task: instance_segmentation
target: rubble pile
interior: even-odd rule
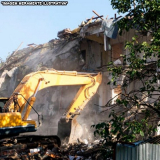
[[[3,141],[3,146],[1,142],[0,149],[0,159],[3,160],[104,160],[104,152],[105,154],[109,150],[104,147],[103,146],[102,141],[97,140],[92,143],[88,143],[87,139],[86,141],[85,139],[84,142],[77,141],[79,142],[72,144],[67,144],[65,143],[60,146],[54,141],[46,139],[42,141],[42,140],[35,142],[36,141],[29,142],[29,140],[25,143],[18,143],[14,138],[14,141],[7,141],[6,144]],[[113,160],[110,158],[105,158],[105,160]]]
[[[92,143],[88,143],[87,139],[86,141],[85,139],[84,142],[78,142],[74,144],[63,144],[60,149],[61,149],[61,153],[67,157],[68,159],[69,160],[104,160],[104,152],[105,153],[106,153],[110,150],[106,148],[103,145],[102,141],[97,140]],[[106,158],[105,160],[113,160],[110,158]]]

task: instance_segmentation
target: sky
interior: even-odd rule
[[[93,16],[96,17],[96,15],[91,11],[94,10],[100,15],[103,15],[105,19],[108,14],[108,18],[114,17],[114,14],[118,12],[112,9],[110,0],[68,0],[68,4],[65,6],[4,6],[0,3],[0,57],[4,62],[7,57],[14,51],[18,48],[18,46],[22,43],[21,47],[19,49],[27,48],[27,44],[35,43],[36,45],[46,43],[51,40],[57,38],[57,32],[66,28],[74,29],[78,27],[81,23],[83,21]]]

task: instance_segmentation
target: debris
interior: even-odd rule
[[[49,136],[44,137],[40,140],[35,141],[33,137],[29,137],[25,136],[21,139],[18,139],[15,145],[15,140],[7,139],[9,140],[4,141],[0,141],[0,148],[1,152],[0,155],[0,159],[8,160],[9,159],[26,159],[30,160],[34,159],[49,160],[47,159],[60,160],[98,160],[102,155],[103,151],[107,151],[107,148],[104,148],[103,145],[100,140],[95,140],[93,143],[89,142],[85,139],[81,141],[77,141],[77,143],[71,144],[62,144],[60,148],[54,141],[53,143],[53,136],[47,137]]]
[[[101,27],[104,32],[105,35],[110,38],[115,39],[116,39],[118,33],[118,29],[117,20],[110,19],[106,19],[102,21]]]
[[[96,11],[92,10],[92,12],[96,14],[97,16],[103,20],[103,19]]]
[[[96,19],[104,17],[103,16],[102,14],[101,16],[93,17],[92,20]],[[90,19],[87,19],[88,22]]]
[[[88,141],[85,139],[83,140],[86,145],[88,144]]]
[[[62,38],[66,37],[71,34],[71,30],[69,28],[65,28],[67,29],[64,29],[58,32],[57,37]]]
[[[92,21],[94,17],[94,16],[88,20],[86,24],[86,25],[92,22]]]
[[[114,63],[114,65],[121,65],[122,63],[120,59],[118,59],[112,63]]]
[[[37,44],[32,43],[30,44],[29,44],[26,46],[32,47],[36,45]]]
[[[17,49],[12,55],[15,55],[16,53],[19,49],[23,43],[22,41],[20,45],[19,45]]]

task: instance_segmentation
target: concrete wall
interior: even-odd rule
[[[53,68],[57,70],[61,70],[89,72],[97,72],[102,69],[103,78],[101,86],[99,88],[97,93],[87,105],[78,118],[78,120],[83,126],[85,130],[90,130],[90,126],[95,123],[99,122],[101,120],[106,119],[109,112],[99,113],[104,110],[101,106],[103,106],[114,96],[120,92],[121,92],[120,88],[113,89],[112,86],[107,85],[109,78],[109,74],[105,67],[110,60],[114,61],[120,59],[120,54],[126,54],[127,52],[124,48],[124,43],[126,40],[130,40],[136,31],[132,30],[129,32],[124,32],[123,36],[119,36],[115,39],[108,39],[108,43],[112,48],[104,52],[104,46],[103,42],[104,38],[102,33],[98,34],[91,35],[81,39],[77,38],[72,40],[52,40],[45,44],[26,48],[19,51],[14,55],[14,54],[11,55],[4,66],[0,68],[0,96],[7,96],[9,97],[21,80],[26,74],[40,70],[44,70],[47,68]],[[57,124],[59,119],[63,114],[68,106],[71,102],[79,88],[78,86],[65,86],[63,87],[52,87],[38,92],[37,96],[37,100],[34,107],[44,118],[43,122],[43,126],[39,128],[38,132],[36,134],[57,134]],[[37,119],[37,116],[33,110],[30,116],[31,119]],[[134,88],[135,84],[132,85],[130,89]],[[147,40],[147,37],[143,38],[143,39]]]
[[[40,70],[44,70],[47,68],[53,68],[59,70],[95,72],[97,67],[101,66],[101,48],[102,46],[95,42],[91,41],[87,42],[81,41],[78,38],[70,41],[62,40],[57,41],[59,42],[52,41],[48,43],[31,48],[30,47],[19,51],[9,59],[6,63],[4,68],[1,68],[0,87],[0,96],[4,96],[9,97],[19,83],[26,74]],[[34,107],[38,112],[38,113],[43,115],[43,124],[38,130],[35,134],[57,134],[57,127],[58,121],[63,114],[64,113],[76,94],[80,86],[60,86],[58,87],[51,87],[38,92],[36,97],[37,97]],[[82,138],[88,138],[88,133],[92,133],[94,132],[89,132],[92,124],[99,122],[100,117],[98,112],[102,109],[98,106],[105,105],[107,100],[104,94],[108,93],[105,78],[103,78],[102,86],[99,89],[97,93],[87,105],[78,118],[78,120],[86,131],[87,135]],[[37,120],[36,112],[32,111],[29,118]],[[82,50],[86,50],[86,62],[84,62],[81,53]],[[89,138],[93,137],[93,134]]]

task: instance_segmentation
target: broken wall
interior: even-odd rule
[[[31,72],[35,72],[41,70],[46,70],[47,68],[51,69],[53,68],[57,70],[76,71],[86,71],[88,72],[94,69],[94,65],[90,64],[87,69],[84,66],[83,58],[81,57],[80,44],[80,40],[81,39],[77,38],[72,40],[53,40],[45,44],[27,48],[20,50],[15,54],[13,53],[8,59],[4,65],[0,69],[1,76],[0,79],[0,96],[9,97],[25,75]],[[57,126],[58,121],[63,114],[64,113],[76,94],[80,86],[60,86],[58,87],[52,87],[42,90],[37,93],[36,100],[34,107],[38,112],[39,114],[43,115],[43,123],[42,125],[35,134],[44,134],[48,135],[53,134],[51,135],[57,134]],[[95,118],[99,116],[97,114],[99,109],[95,104],[99,105],[99,101],[100,95],[97,93],[88,104],[79,117],[78,116],[78,120],[82,125],[88,134],[91,124],[96,123],[98,120]],[[32,110],[29,118],[32,119],[37,120],[38,117],[36,113]],[[96,62],[95,60],[96,65],[95,67],[99,66],[100,61]],[[96,48],[92,48],[95,52]],[[96,55],[97,60],[99,55]]]
[[[124,44],[126,40],[131,40],[132,36],[135,34],[135,30],[131,30],[128,32],[124,32],[122,36],[118,35],[116,39],[107,38],[107,44],[108,46],[106,52],[104,49],[104,36],[101,29],[101,23],[99,22],[96,24],[92,24],[84,28],[82,32],[79,33],[83,36],[80,38],[73,38],[69,37],[64,39],[56,39],[52,40],[47,43],[40,45],[33,46],[20,50],[15,54],[14,53],[8,58],[6,63],[0,68],[0,72],[1,76],[0,81],[0,96],[7,96],[9,97],[24,76],[29,73],[41,70],[45,70],[47,68],[53,68],[57,70],[79,71],[86,72],[95,72],[102,71],[103,78],[100,86],[97,93],[88,104],[86,108],[82,112],[80,116],[78,117],[78,121],[83,125],[84,129],[89,130],[90,126],[91,125],[98,122],[103,119],[107,120],[106,119],[109,112],[105,112],[103,115],[99,113],[103,110],[103,106],[112,98],[121,91],[120,87],[118,88],[112,88],[112,86],[107,85],[110,75],[106,68],[108,62],[112,61],[116,61],[118,59],[123,60],[120,58],[120,54],[128,54],[128,51],[124,49]],[[62,87],[52,87],[38,92],[37,96],[37,100],[34,106],[39,113],[43,115],[43,126],[39,128],[38,132],[36,134],[57,134],[57,123],[59,119],[65,112],[67,107],[71,102],[79,88],[78,86],[64,86]],[[37,115],[33,112],[30,116],[31,119],[37,119]],[[130,89],[136,85],[134,84]]]
[[[86,39],[85,39],[80,43],[80,47],[81,51],[86,53],[85,63],[83,67],[84,70],[85,68],[85,71],[93,71],[91,72],[99,71],[98,69],[102,67],[102,66],[107,64],[110,60],[110,54],[107,53],[109,52],[104,51],[104,45],[98,42]],[[102,72],[103,77],[101,85],[99,88],[99,104],[100,106],[104,106],[111,97],[111,90],[109,86],[107,85],[108,81],[107,75],[108,76],[107,72]]]

